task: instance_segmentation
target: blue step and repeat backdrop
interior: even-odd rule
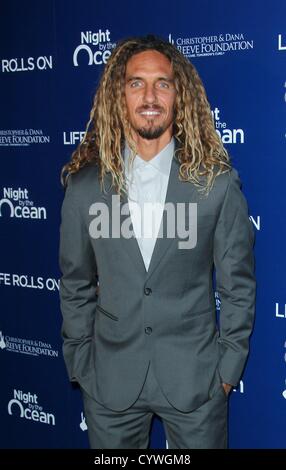
[[[286,2],[273,0],[184,0],[167,3],[163,0],[138,2],[109,0],[57,0],[27,1],[7,0],[1,2],[0,33],[0,237],[0,355],[1,369],[0,406],[1,448],[88,448],[87,431],[79,389],[70,386],[61,354],[58,251],[60,215],[63,192],[60,182],[60,170],[82,137],[99,77],[116,43],[123,37],[155,33],[171,41],[197,68],[204,82],[213,113],[216,129],[232,157],[233,165],[238,169],[249,205],[249,215],[256,232],[257,312],[249,360],[238,388],[231,394],[229,444],[230,448],[286,448],[286,330],[285,253],[286,225],[285,221],[286,171],[285,157],[286,105]],[[152,428],[150,448],[166,448],[166,442],[161,421],[155,417]]]

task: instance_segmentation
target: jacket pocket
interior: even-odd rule
[[[119,319],[118,317],[102,308],[101,306],[97,305],[96,306],[96,310],[98,310],[102,313],[110,318],[115,321],[118,321]]]

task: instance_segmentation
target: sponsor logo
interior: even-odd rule
[[[51,358],[58,358],[58,350],[54,349],[51,344],[41,340],[14,337],[9,335],[4,335],[2,331],[0,331],[0,347],[3,351],[4,349],[8,352],[13,352],[27,355],[36,356],[45,356]]]
[[[284,83],[284,90],[285,88],[284,95],[284,101],[286,104],[286,80]],[[286,132],[285,134],[285,139],[286,137]]]
[[[81,413],[81,420],[79,426],[82,431],[87,431],[88,427],[86,423],[86,419],[82,411]]]
[[[88,65],[99,65],[106,64],[109,57],[116,44],[112,42],[110,37],[111,33],[107,28],[104,32],[100,28],[97,32],[85,31],[80,33],[80,43],[75,49],[73,55],[73,65],[77,67],[81,64]]]
[[[187,37],[179,37],[175,38],[169,33],[169,42],[175,45],[180,52],[186,57],[189,58],[211,56],[219,56],[227,53],[242,52],[248,51],[254,49],[254,41],[246,38],[245,34],[239,33],[227,33],[223,34],[209,36]]]
[[[284,304],[284,306],[278,304],[280,303],[276,302],[275,305],[275,317],[282,318],[286,319],[286,304]]]
[[[219,295],[217,291],[215,291],[215,298],[216,310],[220,311],[221,301]]]
[[[68,132],[63,132],[63,139],[64,145],[73,145],[81,142],[84,136],[85,132],[83,131],[70,131]]]
[[[256,219],[254,216],[250,215],[249,218],[252,223],[257,231],[260,231],[261,229],[261,221],[260,216],[256,216]]]
[[[286,38],[281,35],[283,34],[279,34],[278,37],[278,50],[281,51],[286,51]]]
[[[215,127],[217,133],[220,137],[224,145],[225,144],[243,144],[245,141],[245,135],[243,129],[239,128],[231,128],[227,127],[227,123],[226,122],[221,120],[220,113],[220,109],[216,107],[215,109],[211,111],[212,113],[213,118]]]
[[[45,207],[39,207],[35,206],[33,201],[29,199],[29,192],[27,188],[22,189],[20,187],[16,189],[11,187],[3,187],[3,196],[0,200],[0,217],[4,217],[30,219],[47,219],[47,212]]]
[[[244,391],[244,382],[241,380],[240,379],[239,386],[235,388],[233,388],[234,393],[235,392],[239,392],[238,393],[242,394],[246,393]]]
[[[38,289],[43,290],[45,289],[49,291],[59,291],[60,280],[53,278],[45,278],[41,276],[36,277],[32,275],[21,274],[11,273],[0,273],[0,285],[16,287]]]
[[[17,130],[0,130],[0,146],[12,147],[19,146],[29,146],[35,144],[45,144],[50,143],[50,136],[44,134],[43,129],[21,129]]]
[[[5,349],[6,347],[6,343],[4,337],[2,333],[2,331],[0,331],[0,349]]]
[[[52,56],[50,55],[48,56],[43,56],[23,58],[1,59],[1,67],[2,73],[11,72],[28,72],[36,70],[44,71],[53,69],[53,63]]]
[[[285,347],[284,354],[284,360],[286,363],[286,340],[284,343],[284,349]],[[285,400],[286,398],[286,388],[282,391],[282,395]],[[285,381],[285,387],[286,385],[286,379]]]
[[[22,390],[18,390],[14,389],[13,393],[13,397],[8,403],[8,414],[32,421],[50,425],[55,427],[55,415],[52,413],[44,411],[42,406],[39,405],[38,398],[36,394],[29,392],[24,393]]]

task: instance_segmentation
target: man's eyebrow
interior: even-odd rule
[[[142,77],[135,76],[131,76],[127,78],[126,81],[127,82],[129,82],[133,80],[142,80]]]
[[[174,82],[174,78],[164,77],[159,77],[158,80],[163,80],[167,82],[173,83]]]
[[[158,81],[162,80],[170,83],[174,83],[174,79],[173,78],[165,77],[167,76],[157,77],[156,81]],[[144,80],[144,78],[139,76],[129,76],[131,77],[127,77],[126,82],[129,83],[130,81],[137,80]]]

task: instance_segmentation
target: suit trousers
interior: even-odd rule
[[[93,399],[82,389],[84,408],[90,445],[91,449],[147,449],[149,444],[149,437],[153,415],[159,416],[162,421],[169,449],[227,449],[227,433],[228,399],[222,386],[219,386],[212,398],[193,411],[189,412],[183,412],[178,410],[170,404],[162,392],[150,363],[143,387],[139,396],[134,404],[124,411],[115,411],[108,409]]]

